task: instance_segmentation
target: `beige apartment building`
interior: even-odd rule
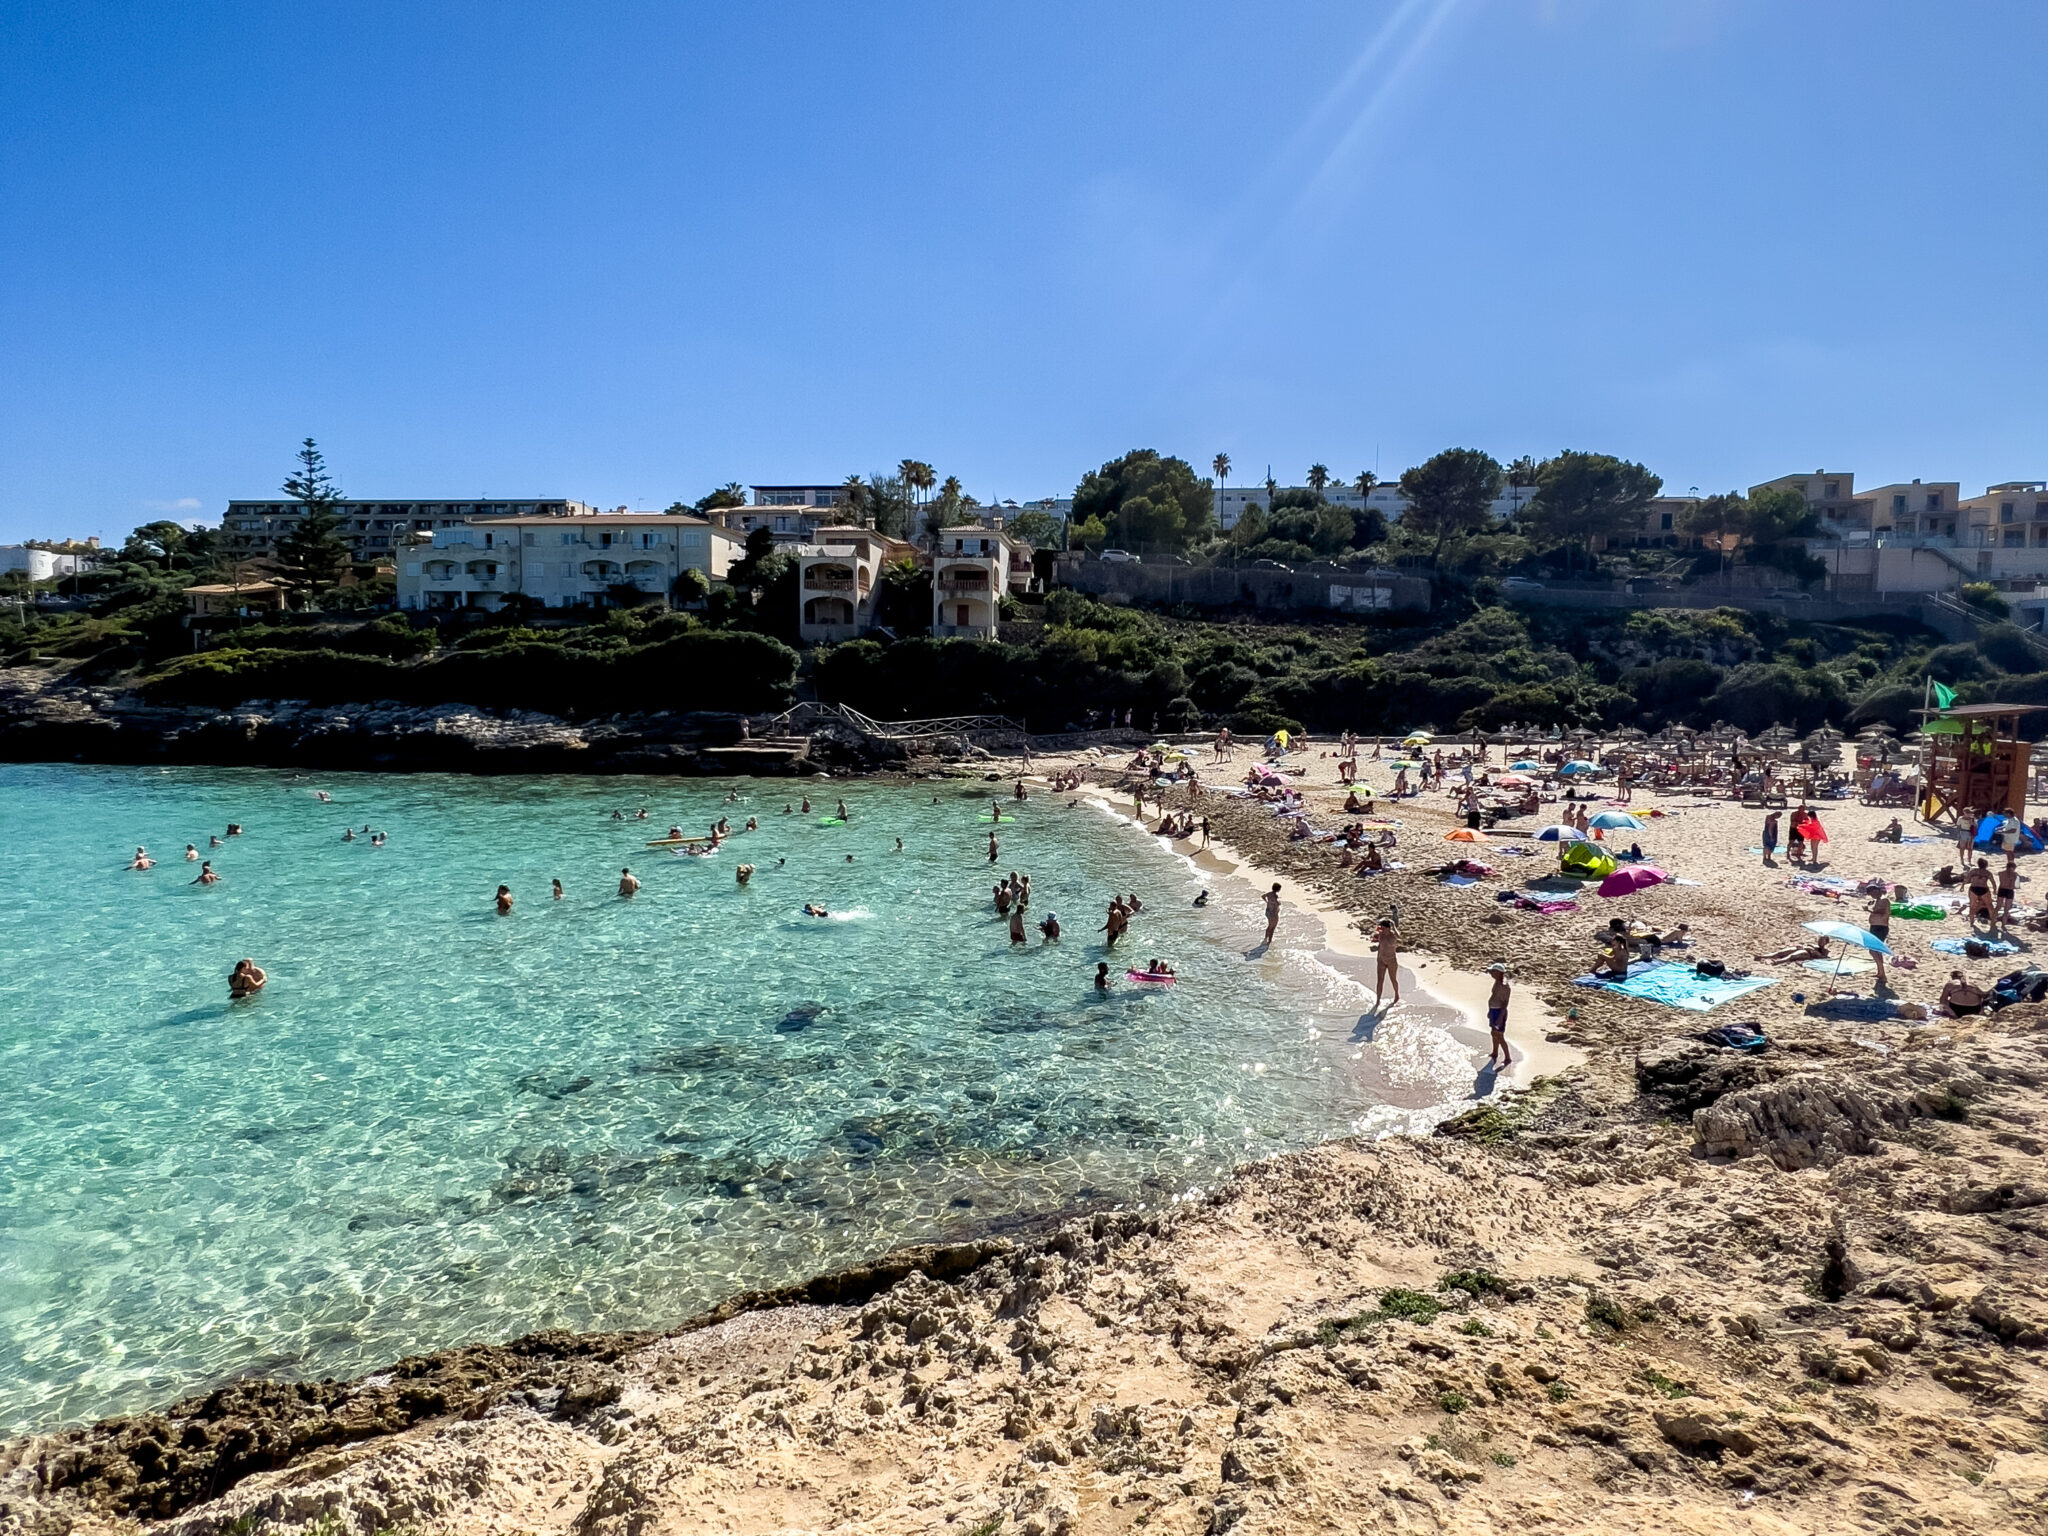
[[[547,608],[605,607],[617,603],[621,587],[666,597],[685,568],[697,570],[709,580],[723,580],[745,541],[697,516],[623,512],[520,516],[486,519],[415,534],[397,553],[397,599],[400,610],[426,612],[501,608],[510,594],[520,594]]]
[[[810,643],[838,642],[857,638],[875,628],[877,603],[883,569],[896,561],[915,558],[915,547],[910,543],[858,527],[820,527],[808,543],[792,548],[798,566],[800,639]]]
[[[1919,480],[1885,485],[1862,492],[1857,499],[1867,507],[1863,523],[1878,533],[1889,533],[1895,537],[1946,538],[1956,537],[1961,496],[1959,482],[1925,482]]]
[[[1966,532],[1965,541],[1973,546],[2010,550],[2048,548],[2048,481],[2012,481],[1989,486],[1983,495],[1960,503],[1958,511]]]
[[[1032,545],[1004,531],[1000,516],[985,524],[946,527],[934,540],[932,556],[934,614],[931,629],[933,636],[996,639],[1003,593],[1028,591],[1034,576]]]

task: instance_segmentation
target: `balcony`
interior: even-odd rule
[[[803,583],[804,591],[837,594],[852,594],[855,590],[855,581],[849,576],[828,576],[807,572]]]

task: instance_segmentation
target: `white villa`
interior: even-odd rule
[[[684,569],[698,569],[708,580],[722,580],[744,546],[741,538],[698,517],[651,513],[593,513],[576,515],[492,518],[434,530],[397,552],[397,597],[400,610],[498,609],[509,594],[522,594],[547,607],[610,606],[615,600],[614,587],[629,585],[647,594],[667,595]]]
[[[996,639],[1001,595],[1028,590],[1034,578],[1032,545],[1004,531],[1001,517],[993,517],[989,523],[948,527],[935,538],[932,553],[934,612],[931,630],[933,636]]]
[[[857,527],[820,527],[812,535],[810,541],[788,551],[796,558],[799,572],[799,638],[810,643],[843,641],[858,638],[876,626],[876,604],[883,568],[891,563],[916,556],[911,543]]]

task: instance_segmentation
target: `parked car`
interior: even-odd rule
[[[1499,584],[1499,590],[1504,593],[1538,591],[1546,589],[1542,581],[1524,577],[1510,576],[1502,579]]]
[[[1119,549],[1106,549],[1101,551],[1098,558],[1104,561],[1121,562],[1138,562],[1138,558],[1130,553]]]

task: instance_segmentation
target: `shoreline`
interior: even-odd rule
[[[1264,895],[1259,882],[1279,884],[1283,904],[1320,929],[1323,947],[1317,957],[1362,986],[1371,987],[1376,971],[1375,953],[1362,923],[1330,899],[1213,834],[1208,849],[1185,849],[1168,842],[1169,851],[1220,878],[1240,882],[1254,897]],[[1444,1100],[1442,1106],[1480,1104],[1504,1093],[1528,1090],[1539,1078],[1555,1076],[1585,1063],[1585,1052],[1551,1039],[1561,1024],[1532,984],[1524,988],[1511,973],[1512,993],[1507,1037],[1514,1057],[1512,1071],[1487,1091]],[[1447,957],[1403,945],[1399,973],[1403,1002],[1455,1014],[1462,1032],[1487,1042],[1486,1001],[1491,981],[1485,973],[1462,971]],[[1131,816],[1104,785],[1084,784],[1077,793],[1087,796],[1138,835],[1158,842],[1158,836]],[[1041,774],[1025,774],[1028,781],[1047,783]]]

